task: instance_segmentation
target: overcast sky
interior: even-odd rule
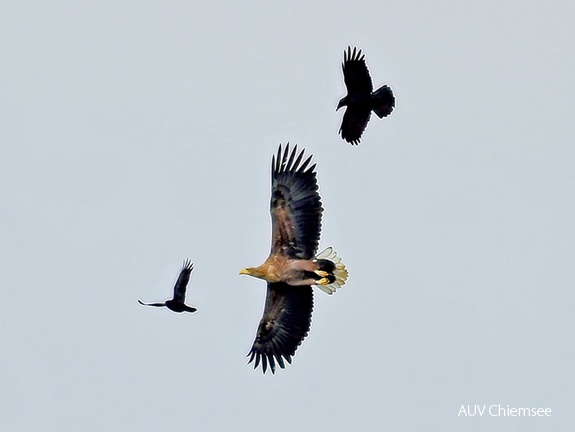
[[[173,429],[211,431],[562,431],[574,424],[575,180],[575,72],[573,7],[569,2],[351,1],[230,2],[166,1],[6,1],[0,7],[0,284],[0,428],[4,431],[165,431]],[[270,163],[279,143],[298,143],[315,157],[324,211],[321,247],[333,245],[350,270],[349,282],[332,297],[316,290],[312,330],[288,368],[266,376],[245,363],[264,307],[265,282],[237,274],[242,267],[260,265],[270,249]],[[337,134],[343,112],[334,109],[345,92],[341,71],[344,50],[349,44],[364,50],[375,87],[389,82],[398,98],[395,112],[387,119],[372,118],[359,147],[348,146]],[[142,307],[136,302],[168,299],[185,257],[195,263],[187,301],[200,309],[193,315]],[[461,417],[460,406],[469,404],[551,408],[551,418]]]

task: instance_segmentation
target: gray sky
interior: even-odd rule
[[[0,429],[8,431],[152,431],[178,429],[210,431],[526,431],[568,430],[575,420],[573,325],[575,221],[575,106],[574,7],[567,2],[404,2],[252,2],[249,7],[230,2],[159,1],[43,2],[5,0],[0,7],[0,212],[2,301],[0,305]],[[265,376],[245,364],[265,302],[265,282],[237,275],[241,268],[263,262],[270,246],[270,159],[280,142],[297,143],[314,155],[325,212],[320,248],[333,244],[350,270],[349,283],[331,298],[316,289],[313,328],[288,369]],[[372,119],[360,146],[354,149],[337,136],[342,113],[334,109],[345,92],[340,68],[344,49],[351,44],[364,50],[375,86],[388,82],[397,94],[397,109],[387,120]],[[135,300],[154,301],[167,299],[185,257],[196,263],[187,300],[200,309],[194,316],[140,307]],[[551,418],[460,417],[462,404],[552,408]]]

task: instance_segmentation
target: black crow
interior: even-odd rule
[[[180,313],[183,312],[189,312],[193,313],[197,311],[197,308],[185,304],[186,289],[193,269],[193,264],[188,258],[184,263],[184,264],[174,288],[173,298],[162,303],[144,303],[138,299],[139,303],[146,306],[161,307],[166,307],[172,311]]]
[[[344,140],[353,145],[359,144],[361,136],[369,121],[372,109],[380,119],[387,116],[393,111],[395,104],[395,98],[392,90],[388,85],[384,85],[374,92],[370,75],[365,62],[365,56],[360,49],[348,47],[347,52],[344,51],[344,61],[342,66],[345,84],[347,88],[347,95],[339,101],[336,111],[342,107],[347,106],[339,132]]]

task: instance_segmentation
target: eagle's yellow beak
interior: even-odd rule
[[[248,269],[247,268],[243,268],[245,269],[240,270],[239,274],[242,275],[249,275],[250,273]]]

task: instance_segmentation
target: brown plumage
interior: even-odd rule
[[[315,168],[315,164],[310,165],[312,157],[307,157],[304,161],[304,150],[297,152],[297,145],[291,152],[287,144],[284,151],[279,147],[277,157],[272,159],[272,192],[270,206],[272,221],[272,245],[270,254],[262,266],[245,268],[240,273],[266,280],[268,284],[266,301],[263,316],[260,322],[255,340],[249,354],[250,358],[249,363],[255,360],[254,369],[261,363],[264,374],[269,366],[274,374],[277,365],[284,369],[286,360],[289,364],[295,352],[310,330],[313,302],[313,293],[311,285],[316,285],[330,295],[345,283],[347,272],[343,263],[331,247],[316,256],[321,230],[321,218],[323,210],[318,190]]]

